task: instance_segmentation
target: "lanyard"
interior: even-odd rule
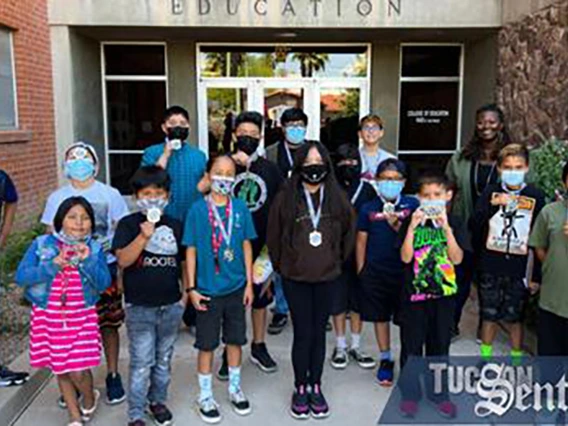
[[[492,177],[496,168],[496,163],[494,162],[493,161],[492,166],[485,183],[484,187],[480,189],[479,186],[478,180],[479,168],[479,162],[475,162],[474,175],[474,186],[476,194],[479,197],[482,193],[485,188],[490,184]]]
[[[304,188],[304,192],[306,199],[307,204],[311,222],[314,230],[317,230],[318,228],[321,217],[324,197],[324,185],[322,185],[320,189],[320,200],[317,212],[315,211],[313,203],[310,194],[306,188]]]
[[[503,182],[502,184],[502,188],[507,194],[515,196],[519,196],[521,193],[526,187],[526,183],[524,183],[522,184],[520,189],[516,190],[512,190],[508,188],[507,187]]]
[[[290,150],[286,142],[282,142],[284,145],[285,150],[286,154],[290,167],[293,167],[293,163],[294,163],[292,155]]]
[[[225,213],[228,223],[228,230],[225,226],[216,207],[210,197],[208,199],[209,220],[212,227],[212,245],[215,258],[218,259],[219,250],[224,239],[226,246],[230,246],[233,227],[233,215],[232,202],[230,196],[225,207]],[[220,232],[218,236],[216,230],[218,226]]]
[[[359,184],[356,191],[351,199],[351,203],[353,206],[356,202],[362,190],[364,185],[364,181],[362,180],[360,180]]]

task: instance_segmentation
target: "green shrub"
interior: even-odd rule
[[[19,263],[29,246],[35,238],[44,232],[44,226],[38,223],[38,224],[27,230],[13,233],[9,236],[6,246],[0,253],[0,285],[7,285],[10,281]]]
[[[563,141],[556,138],[545,139],[538,148],[534,150],[531,156],[532,162],[530,166],[534,182],[539,188],[545,192],[548,202],[555,200],[555,192],[559,190],[563,190],[564,186],[561,178],[563,166],[568,160],[568,141]]]

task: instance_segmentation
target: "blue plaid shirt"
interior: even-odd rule
[[[191,147],[188,143],[184,143],[181,149],[173,152],[168,161],[166,169],[171,179],[171,186],[169,203],[165,210],[165,213],[179,220],[183,223],[190,208],[194,202],[201,198],[201,195],[197,189],[197,184],[204,175],[206,167],[206,155],[198,149]],[[165,142],[148,147],[144,152],[141,163],[141,166],[155,165],[164,151]]]

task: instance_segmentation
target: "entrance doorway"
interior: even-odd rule
[[[278,46],[249,46],[244,52],[242,47],[214,46],[212,51],[211,46],[199,46],[202,63],[198,90],[199,146],[204,152],[214,155],[232,150],[232,131],[235,118],[242,111],[249,110],[261,112],[265,118],[265,130],[264,145],[268,146],[282,139],[280,118],[285,110],[294,107],[302,108],[309,117],[307,137],[314,140],[321,140],[331,151],[343,143],[357,143],[358,119],[369,112],[368,46],[345,47],[335,48],[338,52],[333,52],[333,46],[326,45],[321,47],[301,47],[302,53],[295,52],[294,46],[287,46],[284,56],[275,62]],[[215,57],[219,63],[219,57],[224,59],[218,76],[212,76],[204,69],[208,60]],[[266,64],[266,69],[259,68],[258,63],[253,64],[256,68],[247,65],[248,55]],[[319,70],[307,57],[322,58],[328,63],[320,63]],[[234,55],[239,55],[241,70],[235,64]],[[350,69],[358,64],[360,68],[357,74]],[[273,73],[268,76],[250,76],[249,74],[262,74]],[[294,62],[299,69],[294,73]],[[324,50],[331,53],[320,53]],[[344,72],[338,71],[341,66]]]

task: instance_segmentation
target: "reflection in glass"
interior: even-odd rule
[[[368,56],[366,46],[329,47],[299,46],[289,46],[277,45],[275,46],[235,47],[223,46],[203,46],[200,53],[201,72],[204,77],[363,77],[367,76]]]
[[[460,68],[461,46],[403,46],[402,77],[460,77]]]
[[[207,88],[207,95],[208,127],[208,142],[210,155],[214,156],[220,153],[228,153],[232,151],[233,133],[234,122],[238,114],[248,108],[247,90],[242,88]]]
[[[161,128],[161,124],[163,113],[166,107],[166,89],[165,82],[108,81],[107,86],[108,138],[110,149],[117,149],[142,150],[164,138]]]
[[[0,129],[12,128],[16,126],[15,103],[14,82],[12,56],[12,49],[10,32],[0,27]]]
[[[105,45],[104,49],[105,53],[105,71],[106,75],[133,75],[138,76],[142,75],[163,76],[166,74],[165,65],[165,49],[163,45]]]
[[[320,140],[332,152],[336,150],[338,146],[347,143],[358,144],[358,131],[360,96],[360,90],[355,88],[343,89],[332,88],[334,89],[322,89],[320,99]]]
[[[109,156],[111,175],[111,186],[116,188],[124,195],[129,195],[133,192],[129,184],[130,179],[140,165],[142,155],[138,154],[111,154]]]
[[[304,108],[304,89],[300,88],[276,89],[264,89],[265,121],[265,147],[283,140],[283,133],[280,120],[282,115],[287,109],[294,108]]]

